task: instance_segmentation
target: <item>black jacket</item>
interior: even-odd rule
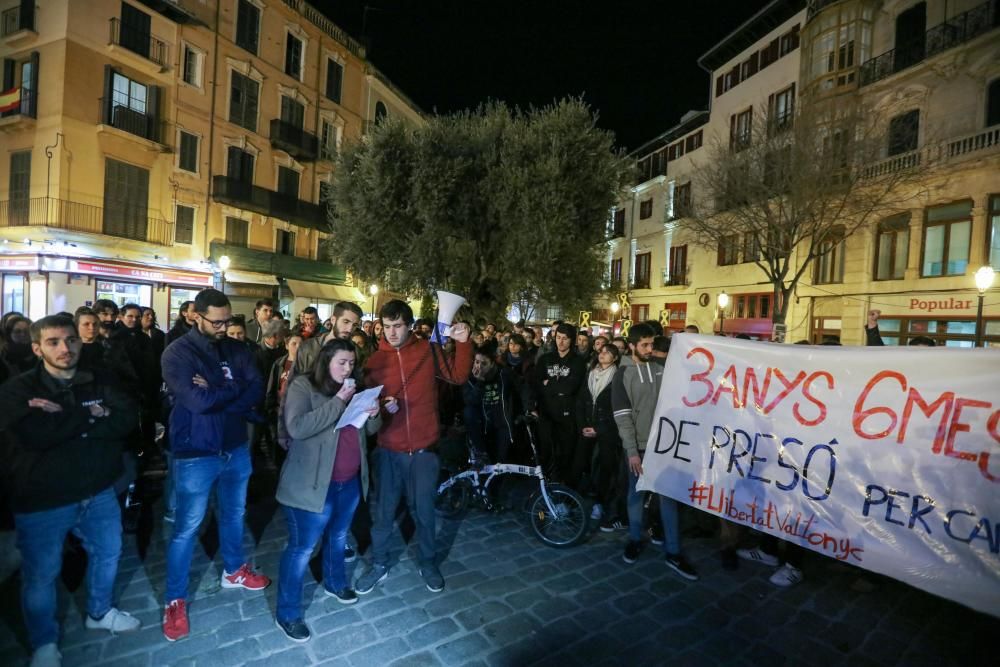
[[[117,322],[109,339],[112,346],[118,345],[125,353],[138,378],[142,404],[143,408],[152,409],[157,407],[162,378],[159,360],[156,355],[153,342],[139,327],[132,328],[125,326],[122,322]]]
[[[538,401],[538,409],[541,415],[550,419],[573,419],[575,414],[575,405],[577,394],[586,383],[587,368],[584,361],[572,350],[564,357],[560,357],[557,350],[539,356],[535,365],[533,383],[533,398]]]
[[[92,496],[111,486],[122,471],[122,455],[128,436],[138,425],[138,405],[121,386],[114,374],[102,369],[91,370],[79,369],[73,379],[65,384],[53,378],[40,363],[36,368],[8,380],[0,389],[0,431],[4,432],[4,450],[0,459],[3,481],[14,511],[20,513],[34,512],[72,504]],[[31,398],[41,398],[58,403],[64,409],[56,414],[27,406]],[[87,407],[92,404],[102,405],[110,411],[109,417],[94,418]]]
[[[608,383],[604,389],[600,392],[595,401],[585,381],[578,394],[577,403],[577,431],[587,427],[594,428],[599,438],[609,438],[618,439],[618,432],[612,409],[612,382]]]

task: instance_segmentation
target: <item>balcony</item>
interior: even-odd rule
[[[0,37],[5,45],[14,46],[37,36],[34,11],[35,7],[34,0],[26,2],[21,2],[19,6],[7,9],[0,13]]]
[[[173,245],[174,223],[159,218],[131,215],[125,220],[100,207],[59,199],[42,198],[0,201],[0,228],[26,226],[50,227],[63,230],[106,235],[165,246]]]
[[[947,163],[967,159],[974,159],[997,153],[1000,149],[1000,125],[995,125],[972,133],[957,136],[935,144],[889,157],[865,167],[862,173],[864,179],[876,178],[908,169],[920,167],[930,168]]]
[[[103,124],[153,142],[159,143],[161,134],[160,128],[161,122],[155,115],[145,113],[118,103],[107,98],[100,98],[100,114]]]
[[[219,202],[268,216],[279,218],[300,226],[327,231],[329,227],[327,220],[325,207],[301,200],[295,197],[257,186],[224,176],[214,176],[213,181],[213,198]]]
[[[147,61],[156,65],[160,71],[168,68],[168,46],[164,41],[148,33],[123,24],[119,18],[113,16],[110,20],[110,44],[114,47],[118,47],[140,56]]]
[[[687,274],[686,267],[678,269],[676,269],[670,272],[664,271],[662,283],[664,287],[688,286],[689,282]]]
[[[270,251],[257,250],[235,245],[214,241],[210,246],[212,262],[216,262],[223,255],[229,256],[231,269],[250,271],[274,275],[283,278],[323,284],[344,285],[348,277],[345,270],[328,262],[277,254]]]
[[[863,63],[860,68],[860,86],[866,86],[886,78],[921,62],[926,59],[973,39],[1000,26],[1000,13],[995,2],[991,0],[975,7],[932,28],[925,33],[923,43],[918,41],[907,45],[901,45]]]
[[[21,88],[21,96],[19,105],[16,108],[0,113],[0,131],[16,131],[28,126],[33,123],[37,113],[37,93],[29,89]]]
[[[279,119],[272,119],[270,123],[270,138],[272,146],[287,153],[295,159],[306,161],[315,161],[318,156],[318,139],[316,135],[308,132],[297,126]]]

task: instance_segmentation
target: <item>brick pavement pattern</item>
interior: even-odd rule
[[[586,544],[567,550],[548,549],[531,535],[526,518],[513,511],[496,514],[473,510],[460,520],[439,522],[439,546],[447,588],[437,595],[426,590],[414,566],[415,546],[395,545],[400,558],[381,587],[352,606],[340,605],[307,576],[305,617],[314,634],[310,643],[294,645],[274,626],[275,584],[263,593],[219,589],[220,562],[197,546],[191,579],[199,585],[190,600],[191,637],[171,645],[162,636],[160,623],[165,574],[163,533],[158,519],[144,559],[139,557],[134,536],[128,536],[119,573],[120,608],[136,615],[144,624],[138,632],[115,636],[83,629],[83,587],[72,594],[60,589],[63,637],[60,645],[66,667],[241,666],[397,666],[644,665],[872,665],[995,665],[999,621],[893,581],[811,554],[805,564],[806,582],[784,591],[766,582],[772,568],[743,563],[735,573],[720,569],[715,540],[685,539],[685,549],[702,576],[700,582],[686,583],[666,568],[657,547],[648,547],[633,566],[622,562],[623,533],[595,533]],[[18,579],[15,575],[0,588],[0,666],[26,665],[29,656],[17,601]],[[276,578],[285,532],[283,515],[272,506],[247,518],[259,526],[256,547],[252,529],[247,531],[248,550],[264,573]],[[354,578],[366,567],[361,557],[353,566]]]

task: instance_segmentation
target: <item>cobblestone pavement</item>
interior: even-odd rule
[[[664,566],[658,547],[648,547],[633,566],[622,562],[623,535],[596,532],[586,544],[566,550],[549,549],[533,537],[525,517],[514,511],[496,514],[473,510],[460,521],[439,523],[439,543],[447,585],[441,594],[427,591],[415,569],[413,548],[398,544],[399,561],[379,589],[348,608],[325,596],[312,580],[305,589],[306,617],[314,636],[307,645],[289,642],[274,625],[275,584],[263,593],[219,589],[219,562],[197,547],[192,579],[199,587],[190,602],[191,636],[171,645],[161,635],[160,620],[165,573],[162,527],[156,518],[144,559],[140,558],[135,536],[128,538],[119,573],[120,607],[137,615],[144,625],[140,631],[115,637],[82,628],[83,588],[61,594],[64,666],[261,665],[272,667],[315,665],[357,666],[512,665],[811,665],[995,665],[1000,622],[907,586],[810,554],[804,565],[806,580],[795,588],[781,591],[768,583],[770,568],[744,563],[736,573],[721,570],[713,539],[685,539],[685,550],[702,575],[696,584],[681,580]],[[271,502],[259,501],[248,512],[247,546],[260,569],[275,578],[284,541],[284,518]],[[27,648],[17,602],[18,580],[15,575],[0,588],[0,666],[27,664]],[[355,577],[365,566],[361,558],[353,565]]]

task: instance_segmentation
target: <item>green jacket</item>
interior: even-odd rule
[[[283,419],[291,440],[287,457],[280,474],[276,499],[283,505],[317,513],[322,512],[329,487],[338,446],[339,432],[334,427],[347,406],[339,397],[324,395],[313,387],[308,377],[300,376],[293,379],[285,396]],[[361,480],[363,497],[367,495],[368,477],[366,435],[376,433],[381,424],[381,416],[368,420],[364,428],[358,430],[361,453]]]

